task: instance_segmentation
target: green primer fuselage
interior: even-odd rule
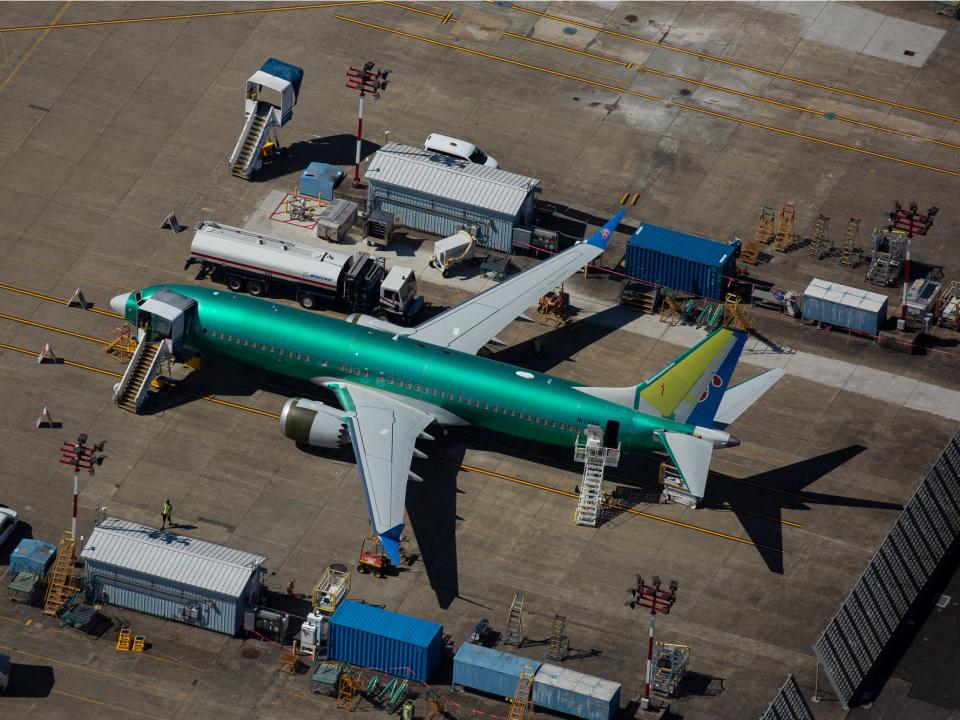
[[[198,309],[188,322],[184,347],[204,356],[218,355],[284,375],[310,381],[325,379],[347,381],[439,407],[470,424],[527,439],[560,446],[573,446],[577,431],[592,423],[604,427],[611,419],[620,423],[619,439],[624,450],[662,449],[653,432],[660,429],[691,433],[694,426],[648,415],[579,391],[572,382],[489,359],[419,342],[410,338],[330,318],[317,313],[214,289],[179,284],[145,288],[140,294],[146,299],[162,287],[196,300]],[[128,322],[138,323],[136,301],[130,295],[124,312]]]

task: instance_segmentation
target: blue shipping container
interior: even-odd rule
[[[715,300],[723,299],[730,278],[736,276],[735,246],[649,224],[643,222],[631,237],[627,245],[624,260],[627,276],[688,294]]]
[[[535,672],[541,667],[541,662],[491,649],[475,644],[468,643],[461,646],[454,657],[453,676],[453,684],[504,698],[512,697],[515,693],[519,676],[526,667]]]
[[[347,600],[340,604],[329,621],[328,658],[374,669],[418,681],[427,681],[438,666],[442,653],[442,626],[428,621],[388,611],[358,602]]]
[[[300,180],[300,193],[329,201],[333,200],[334,187],[343,175],[343,171],[339,168],[325,163],[311,162],[303,173]]]
[[[535,706],[564,713],[587,720],[611,720],[619,709],[620,690],[622,686],[618,683],[549,664],[543,664],[535,676],[533,686],[533,702]]]
[[[803,293],[801,310],[803,319],[820,322],[870,335],[877,335],[880,328],[887,318],[888,299],[885,295],[814,278]]]
[[[9,572],[12,577],[22,571],[33,573],[39,572],[45,576],[56,554],[57,550],[55,546],[43,541],[31,539],[23,539],[13,551],[10,558]]]

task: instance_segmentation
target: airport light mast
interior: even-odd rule
[[[77,539],[77,519],[79,484],[79,474],[81,469],[89,470],[90,474],[94,474],[94,452],[99,448],[86,446],[88,435],[80,434],[75,442],[64,442],[60,449],[61,455],[60,464],[72,465],[74,478],[73,491],[72,516],[71,530],[73,539]]]
[[[374,71],[375,62],[369,61],[364,64],[362,68],[352,67],[348,68],[346,87],[358,91],[359,97],[359,106],[354,178],[353,183],[354,188],[361,187],[360,172],[364,99],[367,94],[372,95],[375,99],[379,99],[380,95],[387,87],[390,70],[380,70]]]
[[[650,617],[646,671],[644,690],[644,694],[640,701],[641,709],[650,710],[650,691],[653,675],[653,662],[654,632],[657,612],[669,614],[670,610],[675,602],[678,585],[677,581],[670,581],[668,590],[661,589],[661,581],[659,576],[653,576],[650,584],[645,584],[641,576],[637,575],[636,586],[627,589],[625,604],[632,609],[638,606],[650,609]]]

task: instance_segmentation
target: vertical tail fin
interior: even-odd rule
[[[679,421],[708,427],[712,424],[739,358],[747,337],[745,333],[722,328],[713,332],[700,342],[663,368],[635,389],[634,409]]]

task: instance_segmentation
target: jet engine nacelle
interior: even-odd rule
[[[349,434],[343,418],[345,411],[328,406],[321,402],[299,398],[291,398],[285,403],[280,416],[280,426],[282,434],[296,442],[323,448],[338,448],[349,444]]]
[[[348,316],[345,321],[373,329],[389,332],[393,334],[407,335],[413,333],[413,328],[408,328],[397,325],[386,320],[382,320],[372,316],[360,313],[355,313]]]

